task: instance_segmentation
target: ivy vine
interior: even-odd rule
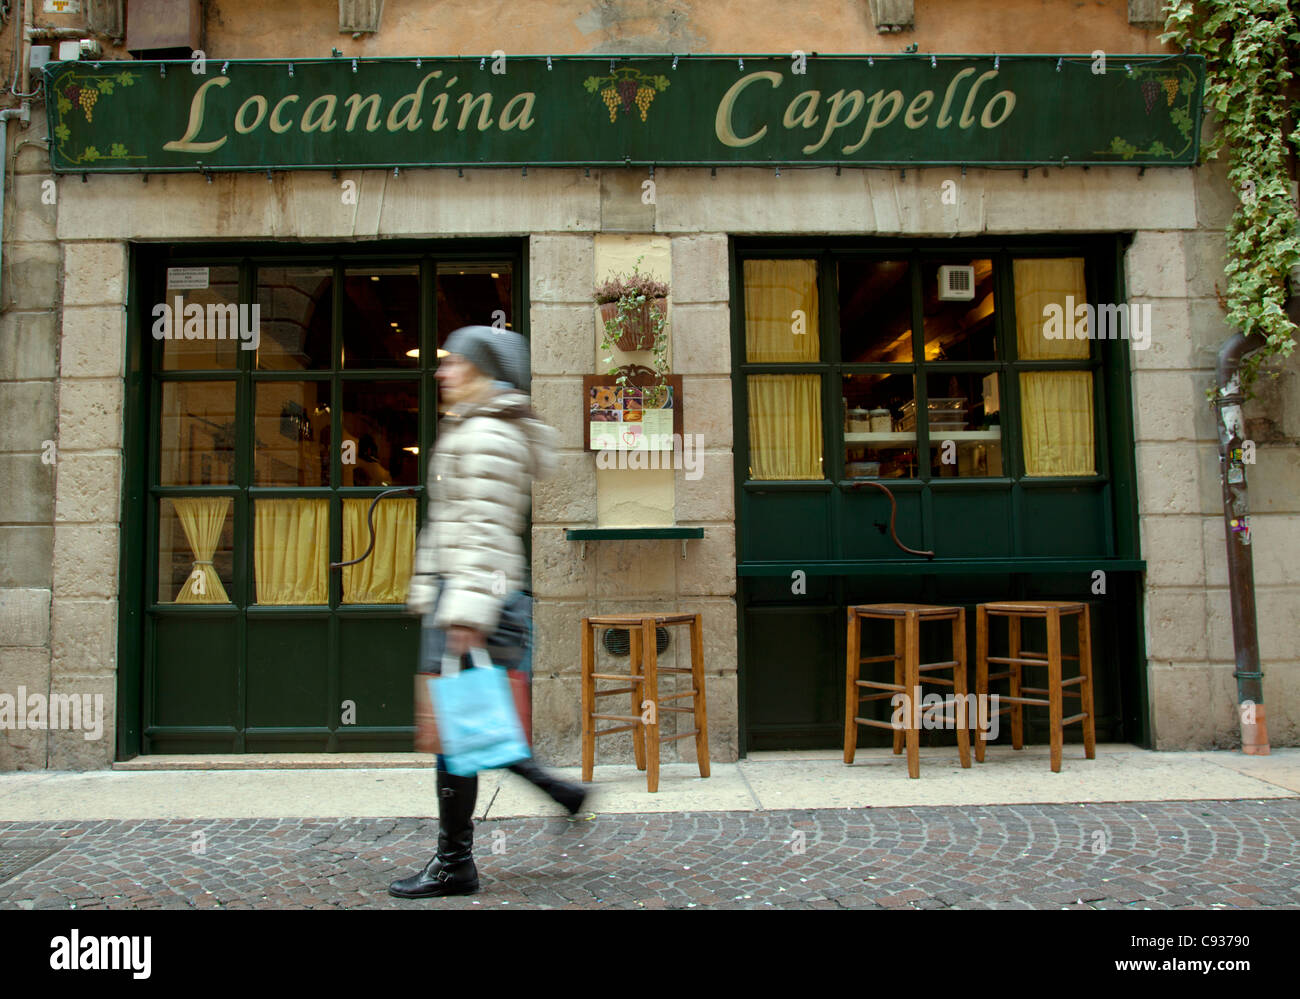
[[[1221,128],[1203,148],[1202,161],[1214,158],[1225,146],[1228,154],[1228,177],[1240,201],[1227,231],[1226,308],[1228,321],[1244,334],[1265,336],[1267,345],[1242,363],[1242,383],[1247,387],[1257,378],[1261,364],[1291,354],[1296,326],[1285,313],[1288,275],[1300,261],[1300,222],[1287,165],[1292,154],[1300,154],[1300,121],[1290,107],[1290,92],[1300,48],[1300,23],[1293,0],[1167,0],[1164,40],[1206,58],[1205,108],[1217,114]]]

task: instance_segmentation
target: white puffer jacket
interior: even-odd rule
[[[407,604],[409,610],[423,615],[433,611],[440,581],[444,589],[434,623],[439,628],[463,626],[491,634],[496,627],[503,603],[511,593],[524,587],[526,569],[521,538],[530,505],[532,479],[547,477],[554,468],[557,434],[553,428],[527,415],[529,396],[513,389],[502,391],[488,399],[455,405],[440,423],[438,439],[427,476],[428,519],[419,537]]]

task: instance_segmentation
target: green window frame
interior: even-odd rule
[[[1110,476],[1109,449],[1102,421],[1105,408],[1102,341],[1091,340],[1088,358],[1064,360],[1029,360],[1018,358],[1012,261],[1019,259],[1084,257],[1088,303],[1097,304],[1099,259],[1089,248],[1079,245],[1044,248],[992,245],[957,247],[913,242],[884,249],[743,250],[736,254],[738,318],[735,363],[748,413],[746,384],[752,375],[816,375],[820,378],[821,402],[823,484],[849,488],[856,482],[845,475],[845,429],[840,406],[842,378],[853,374],[904,375],[913,378],[916,413],[928,412],[930,376],[997,373],[1003,417],[1000,421],[1003,474],[959,480],[932,475],[930,461],[918,456],[916,476],[883,480],[888,484],[976,481],[984,485],[1044,482],[1056,484],[1105,482]],[[744,261],[764,259],[816,260],[819,310],[820,358],[815,362],[751,362],[746,360]],[[1021,373],[1085,371],[1092,375],[1095,473],[1075,476],[1031,476],[1026,472],[1023,447]],[[912,361],[856,363],[843,361],[839,303],[839,263],[846,261],[894,261],[907,260],[911,283],[912,331]],[[922,283],[925,263],[953,263],[958,259],[992,259],[995,301],[996,353],[993,359],[972,361],[926,360]],[[745,487],[815,486],[819,480],[755,479],[748,475],[752,462],[747,434],[739,466]],[[916,420],[916,455],[925,457],[943,434],[932,433],[928,420]]]

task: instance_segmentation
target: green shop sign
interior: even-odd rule
[[[508,57],[444,58],[55,63],[45,68],[54,170],[61,172],[140,172],[452,166],[874,166],[1193,165],[1197,159],[1204,65],[1198,56],[744,56]]]

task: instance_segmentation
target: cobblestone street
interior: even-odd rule
[[[1266,800],[598,815],[575,821],[560,818],[490,819],[477,825],[476,857],[484,890],[474,897],[404,902],[387,896],[387,883],[422,866],[433,850],[437,826],[430,818],[155,821],[0,822],[0,909],[363,908],[485,907],[664,909],[1082,908],[1115,909],[1300,908],[1300,800]]]

